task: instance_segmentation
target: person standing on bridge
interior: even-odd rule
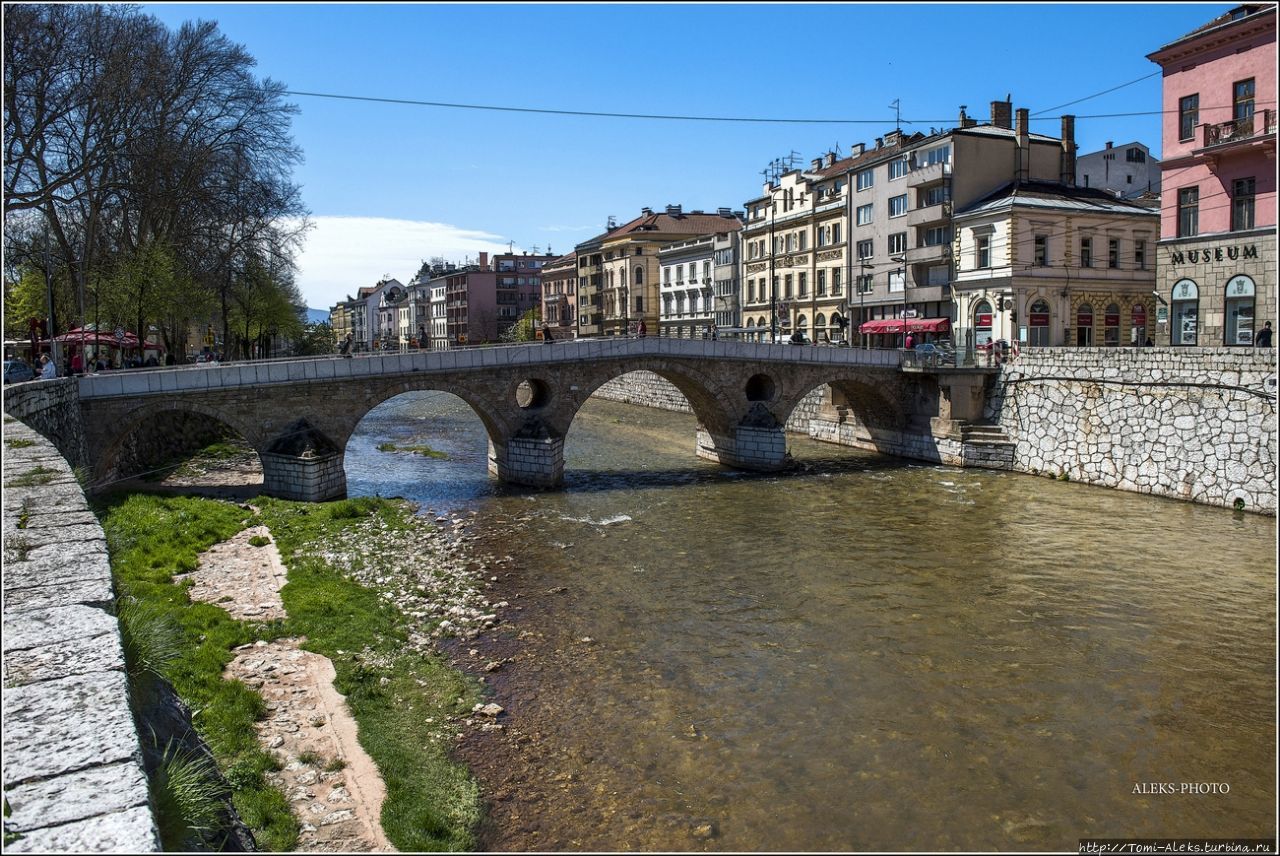
[[[553,339],[550,326],[544,325],[543,330],[543,338],[544,344],[553,344]]]
[[[647,331],[647,327],[645,322],[642,318],[639,323],[637,330],[638,337],[643,339],[646,335]]]
[[[912,350],[916,344],[914,334],[908,331],[905,338],[904,345],[905,350]]]
[[[351,350],[353,342],[353,334],[349,332],[340,347],[339,352],[343,357],[351,357]]]

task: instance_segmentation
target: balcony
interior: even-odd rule
[[[905,259],[907,264],[933,263],[945,261],[950,258],[950,244],[940,244],[931,246],[924,246],[908,249],[905,254]]]
[[[936,163],[917,167],[909,172],[907,186],[913,188],[926,185],[943,180],[951,175],[951,164],[947,162]]]
[[[913,228],[933,223],[946,221],[951,215],[951,203],[947,201],[909,210],[907,216],[907,226]]]
[[[1265,148],[1268,140],[1273,150],[1276,127],[1276,115],[1274,110],[1264,110],[1249,117],[1220,123],[1206,123],[1202,125],[1202,147],[1196,150],[1193,154],[1206,157],[1217,157],[1237,151],[1256,147]]]

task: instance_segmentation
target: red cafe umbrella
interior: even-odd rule
[[[111,346],[125,348],[137,348],[139,344],[137,336],[131,332],[123,331],[123,338],[118,338],[113,334],[85,328],[75,328],[54,338],[58,342],[84,345]]]

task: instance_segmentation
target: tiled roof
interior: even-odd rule
[[[737,217],[723,217],[716,214],[688,214],[670,215],[664,212],[655,212],[651,214],[644,214],[610,232],[604,238],[608,240],[634,235],[661,234],[683,234],[706,235],[739,230],[743,225]]]
[[[1137,214],[1152,216],[1159,215],[1148,206],[1119,199],[1113,195],[1100,189],[1075,187],[1054,182],[1032,181],[1019,183],[1012,182],[1002,187],[956,214],[956,217],[990,213],[1017,206],[1048,208],[1081,212]]]

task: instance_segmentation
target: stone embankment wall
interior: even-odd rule
[[[52,380],[40,380],[4,387],[4,413],[21,421],[52,442],[58,451],[75,467],[87,463],[87,450],[79,403],[78,382],[75,378],[59,378]]]
[[[113,610],[113,590],[105,537],[63,455],[35,431],[6,415],[4,419],[3,578],[3,734],[6,852],[156,852],[160,846],[142,763],[139,737],[129,703],[122,644]],[[56,421],[72,382],[44,381],[50,404],[34,411]]]
[[[986,417],[1000,425],[1015,443],[1012,470],[1068,477],[1080,482],[1228,507],[1242,499],[1245,510],[1276,514],[1276,349],[1124,349],[1038,349],[1026,352],[1002,370],[987,398]]]

